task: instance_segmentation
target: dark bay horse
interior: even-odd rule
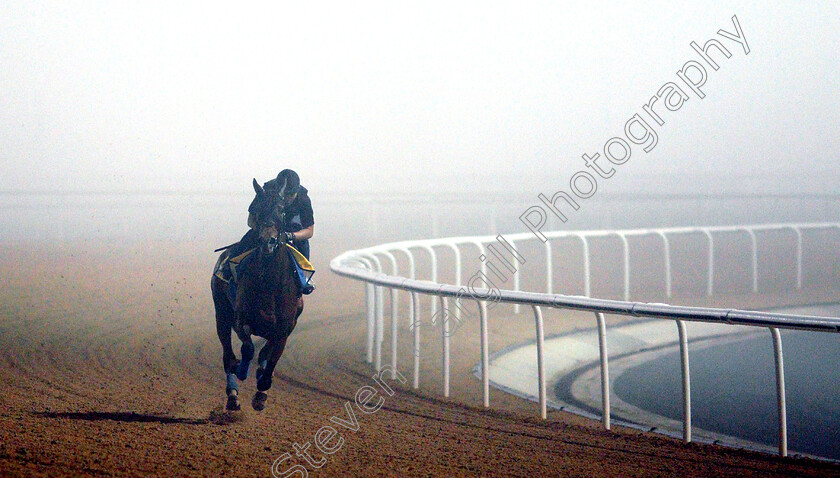
[[[229,253],[226,249],[219,257],[211,281],[211,288],[215,309],[217,333],[223,348],[223,365],[227,380],[227,410],[239,410],[238,380],[247,380],[249,367],[255,352],[252,335],[263,336],[267,341],[259,352],[256,376],[258,390],[251,402],[255,410],[264,410],[275,367],[284,350],[288,338],[295,326],[303,308],[291,261],[285,245],[285,234],[280,233],[284,214],[283,187],[277,192],[267,192],[254,180],[253,184],[257,197],[254,215],[256,222],[255,231],[259,238],[259,245],[248,259],[248,264],[240,274],[236,286],[235,298],[231,300],[228,293],[229,284],[214,275]],[[241,361],[236,359],[231,342],[233,330],[241,341]]]

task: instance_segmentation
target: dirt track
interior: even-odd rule
[[[344,406],[363,385],[377,386],[362,358],[364,331],[359,286],[329,275],[322,263],[318,291],[312,296],[280,362],[266,411],[257,414],[246,404],[254,390],[253,378],[242,386],[244,410],[233,417],[222,413],[224,390],[220,348],[215,334],[209,290],[209,274],[214,258],[209,245],[155,244],[110,247],[103,252],[66,246],[8,253],[0,266],[0,361],[0,476],[118,476],[271,476],[271,464],[284,453],[294,453],[293,443],[311,442],[321,426],[333,425],[345,441],[332,456],[310,449],[316,461],[324,457],[325,465],[317,470],[296,456],[282,464],[278,472],[301,464],[314,476],[840,476],[839,466],[801,459],[789,459],[680,442],[631,430],[602,431],[599,424],[554,411],[545,422],[537,417],[534,405],[492,391],[494,411],[481,408],[477,382],[469,372],[476,359],[467,353],[455,354],[452,400],[441,399],[434,359],[424,361],[425,376],[419,393],[402,384],[376,413],[365,414],[355,409],[358,431],[349,431],[330,422],[331,416],[348,419]]]

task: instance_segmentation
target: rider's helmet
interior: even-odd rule
[[[285,197],[293,195],[297,193],[300,187],[300,180],[298,174],[294,171],[290,169],[284,169],[277,175],[276,180],[279,194],[280,193]]]

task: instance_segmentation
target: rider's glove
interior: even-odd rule
[[[290,243],[294,242],[295,238],[293,233],[289,232],[284,232],[285,237],[285,241],[286,243]]]

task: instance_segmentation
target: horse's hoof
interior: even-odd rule
[[[241,405],[237,395],[235,394],[230,394],[227,399],[226,410],[231,411],[237,411],[241,409]]]
[[[225,406],[225,410],[236,411],[243,407],[239,403],[239,392],[235,389],[229,389],[227,393],[228,393],[228,402]]]
[[[258,411],[262,411],[265,407],[265,403],[268,397],[266,392],[258,391],[254,396],[252,400],[252,406],[254,410]]]

